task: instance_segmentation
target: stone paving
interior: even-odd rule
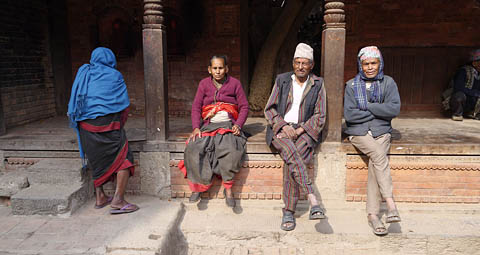
[[[234,211],[226,207],[223,200],[205,200],[197,204],[186,204],[186,213],[180,227],[188,246],[188,255],[214,254],[219,255],[247,254],[268,255],[298,255],[329,254],[333,255],[368,254],[394,254],[399,255],[412,254],[441,255],[480,254],[480,205],[472,204],[442,204],[398,203],[403,222],[387,224],[390,234],[383,237],[374,236],[367,222],[365,212],[365,203],[351,203],[324,201],[327,218],[320,220],[308,220],[308,207],[304,201],[300,203],[295,214],[297,225],[295,231],[287,232],[280,230],[282,202],[278,201],[240,200]]]
[[[388,225],[390,235],[383,237],[374,236],[366,223],[364,212],[364,203],[324,202],[328,219],[313,221],[308,220],[308,207],[304,202],[300,203],[296,214],[297,226],[295,230],[290,232],[280,231],[279,226],[281,218],[281,201],[238,200],[236,209],[227,208],[221,199],[203,199],[199,204],[188,204],[185,199],[162,201],[155,197],[143,196],[131,196],[129,200],[142,208],[136,213],[120,215],[109,215],[108,207],[98,210],[93,208],[94,200],[90,201],[82,208],[71,216],[64,218],[56,216],[13,216],[9,207],[0,206],[0,255],[35,255],[39,254],[92,255],[104,254],[113,255],[283,255],[298,255],[329,254],[335,255],[392,254],[400,255],[409,254],[441,255],[480,254],[480,205],[472,204],[398,204],[402,219],[401,223]]]
[[[129,198],[131,202],[138,204],[142,209],[134,213],[119,215],[109,215],[109,207],[98,209],[93,209],[94,201],[90,201],[82,208],[71,216],[66,218],[62,218],[55,216],[15,216],[11,214],[11,208],[0,205],[0,254],[83,254],[87,255],[100,254],[119,254],[118,250],[123,251],[127,254],[154,254],[160,249],[162,238],[157,237],[165,235],[170,222],[174,221],[181,213],[181,204],[177,202],[169,202],[161,201],[157,198],[144,196],[135,196]]]

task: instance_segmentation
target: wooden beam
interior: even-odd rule
[[[345,45],[346,34],[345,27],[345,22],[344,5],[343,0],[326,0],[324,18],[325,22],[322,38],[322,48],[321,75],[324,79],[327,93],[327,121],[324,134],[324,140],[328,142],[341,142],[342,127],[343,101],[344,73]]]
[[[240,73],[240,78],[244,91],[248,96],[249,80],[249,50],[248,52],[249,46],[248,34],[249,28],[248,29],[249,21],[249,1],[241,1],[240,6],[240,39],[241,49],[240,56],[241,54]]]
[[[161,0],[144,0],[144,8],[143,43],[144,65],[145,93],[145,105],[146,135],[147,141],[165,141],[168,137],[168,100],[167,67],[166,32],[163,23],[163,16]]]

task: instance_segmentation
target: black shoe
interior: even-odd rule
[[[235,200],[232,196],[231,198],[227,197],[227,196],[225,188],[223,192],[224,193],[226,204],[229,207],[234,208],[236,204]]]
[[[189,201],[190,203],[194,203],[199,201],[201,197],[201,192],[192,192],[191,197],[190,195]]]

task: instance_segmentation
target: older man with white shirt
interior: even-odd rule
[[[318,204],[311,181],[307,174],[306,164],[311,160],[315,147],[320,141],[320,135],[325,123],[326,113],[326,94],[322,78],[314,75],[311,71],[314,65],[313,50],[309,45],[302,43],[297,45],[293,60],[293,72],[284,73],[277,76],[272,92],[265,108],[265,116],[268,123],[266,137],[267,145],[272,145],[278,150],[285,163],[283,176],[283,200],[285,204],[282,221],[281,229],[287,231],[293,230],[296,226],[294,214],[300,193],[300,187],[307,194],[311,207],[309,218],[313,220],[325,218],[324,213]]]

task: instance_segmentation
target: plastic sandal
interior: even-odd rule
[[[281,226],[281,229],[285,231],[290,231],[295,229],[296,225],[294,214],[293,212],[287,210],[283,210],[283,214]],[[286,224],[291,223],[293,224],[288,225]]]
[[[325,215],[323,211],[319,205],[316,205],[311,207],[309,217],[310,220],[323,219],[325,218]]]
[[[397,209],[393,209],[395,210],[388,211],[386,215],[386,223],[391,223],[400,222],[401,220],[399,213]]]
[[[377,218],[377,219],[370,220],[368,221],[370,226],[371,226],[374,234],[380,236],[382,236],[388,234],[388,230],[387,229],[381,221]]]

